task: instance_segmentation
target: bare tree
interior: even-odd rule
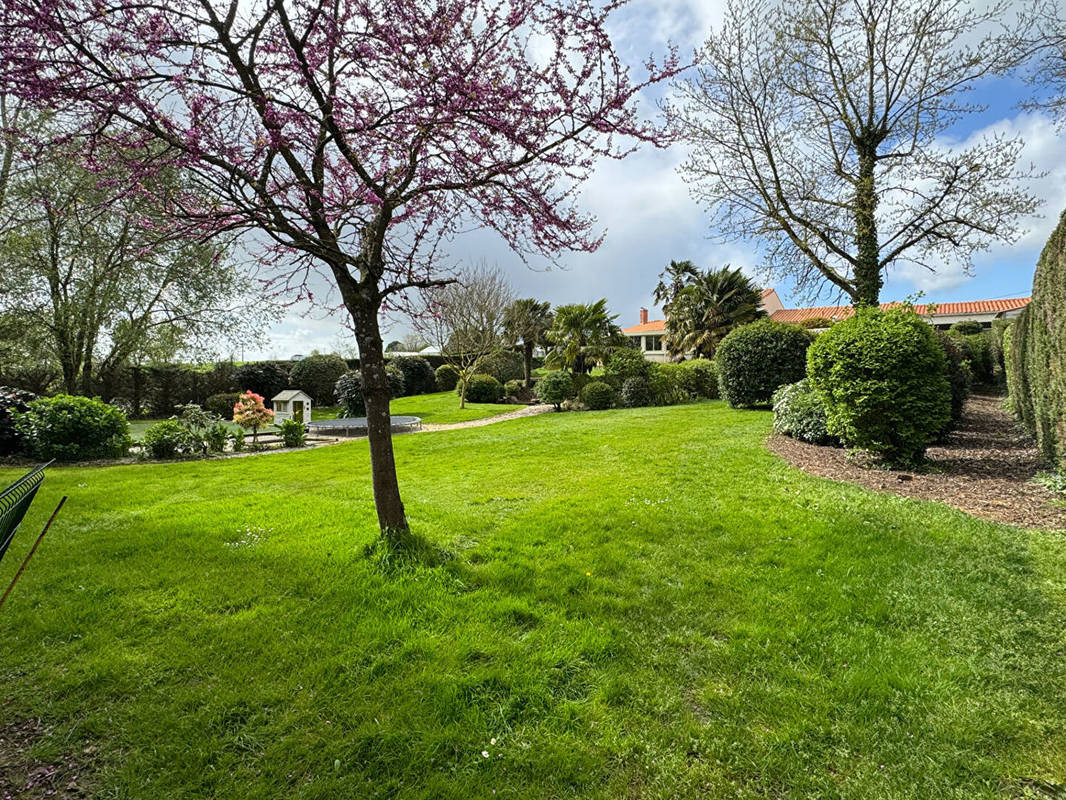
[[[964,94],[983,78],[1011,70],[1023,58],[1017,33],[1000,25],[1009,8],[1005,2],[980,7],[961,0],[804,0],[783,4],[759,0],[731,0],[723,26],[707,41],[703,68],[677,86],[680,97],[668,108],[693,150],[682,171],[695,197],[713,213],[712,226],[726,239],[760,240],[769,272],[792,277],[812,295],[827,282],[858,304],[877,304],[885,270],[905,261],[935,271],[949,258],[971,268],[973,254],[995,241],[1012,242],[1021,234],[1018,219],[1035,211],[1038,201],[1018,185],[1032,173],[1017,169],[1022,141],[994,135],[968,147],[947,147],[941,138],[952,124],[980,107],[964,101]]]
[[[1048,111],[1062,129],[1066,127],[1066,10],[1059,0],[1045,0],[1037,3],[1030,9],[1032,37],[1025,43],[1033,56],[1029,81],[1038,91],[1024,104],[1027,109]]]
[[[423,317],[419,324],[425,332],[433,337],[445,359],[459,369],[459,386],[460,408],[465,408],[467,386],[482,360],[503,347],[505,311],[513,300],[513,290],[500,269],[483,264],[464,273],[459,280],[434,292],[431,297],[431,313]]]

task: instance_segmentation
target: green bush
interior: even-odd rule
[[[877,309],[861,309],[852,317],[836,324],[813,343],[808,354],[808,375],[812,386],[826,407],[828,432],[839,437],[847,446],[869,451],[892,465],[911,465],[921,460],[928,445],[933,442],[951,418],[951,391],[946,378],[946,356],[934,337],[933,330],[912,309],[904,308],[883,312]]]
[[[963,320],[950,325],[949,332],[962,335],[971,335],[980,334],[984,331],[981,323],[975,320]]]
[[[289,418],[277,426],[279,430],[279,434],[285,448],[296,448],[303,447],[306,443],[306,429],[303,423],[298,422]]]
[[[838,444],[838,440],[828,432],[825,407],[819,396],[811,387],[808,381],[804,380],[781,387],[773,394],[773,430],[777,433],[817,445]]]
[[[508,381],[524,378],[524,362],[521,354],[511,350],[498,350],[480,359],[476,366],[479,373],[490,375],[502,384]]]
[[[942,331],[934,331],[937,342],[944,352],[946,360],[946,370],[945,374],[951,390],[951,414],[949,422],[942,434],[953,428],[962,417],[965,403],[970,394],[972,385],[972,375],[969,362],[960,348],[956,345],[956,337]]]
[[[204,435],[204,441],[209,452],[216,453],[220,453],[224,451],[229,437],[229,430],[227,426],[221,422],[218,422],[207,429]]]
[[[611,408],[615,403],[615,390],[608,384],[601,381],[592,381],[583,388],[579,396],[580,402],[590,410],[602,410]]]
[[[432,368],[427,360],[420,356],[398,356],[390,359],[388,363],[400,370],[404,378],[404,395],[420,395],[435,392],[437,385],[436,377]]]
[[[212,395],[206,398],[204,405],[204,409],[226,420],[231,420],[233,415],[233,409],[240,395],[237,391],[232,393],[221,393]]]
[[[340,417],[366,417],[365,401],[362,389],[362,377],[359,370],[351,370],[344,373],[336,382],[334,392],[334,400],[342,409],[340,413]]]
[[[329,405],[333,397],[336,382],[348,369],[347,362],[338,355],[311,355],[295,363],[289,377],[289,386],[302,390],[312,397],[314,403],[318,405]],[[268,399],[274,395],[263,395]]]
[[[604,381],[619,389],[627,379],[634,377],[648,378],[651,368],[651,364],[639,350],[627,347],[615,349],[610,355],[604,367]]]
[[[230,437],[233,443],[233,452],[240,452],[244,449],[245,443],[245,431],[241,428],[232,431]]]
[[[651,404],[657,406],[669,406],[688,401],[690,398],[684,387],[680,368],[680,364],[655,363],[651,365],[647,381],[651,396]]]
[[[718,377],[714,362],[707,359],[698,358],[682,362],[677,365],[679,377],[682,387],[687,394],[694,398],[713,399],[718,398]]]
[[[622,405],[627,408],[645,407],[652,404],[652,394],[647,377],[636,376],[625,379],[620,390],[620,400]]]
[[[199,441],[178,419],[168,419],[156,423],[148,427],[143,436],[142,443],[150,456],[159,459],[171,459],[181,455],[192,455],[199,451]]]
[[[16,412],[16,429],[33,456],[45,460],[54,459],[65,461],[122,457],[131,445],[128,421],[118,409],[97,399],[65,395],[58,395],[50,398],[40,398],[29,403],[26,412]]]
[[[36,395],[30,392],[15,388],[0,386],[0,456],[8,455],[21,449],[22,441],[15,424],[15,415],[29,410],[29,403],[36,399]]]
[[[485,374],[473,374],[467,384],[465,397],[467,402],[482,403],[492,403],[499,402],[503,397],[504,387],[495,377]],[[461,387],[457,387],[457,393],[461,391]]]
[[[436,387],[438,391],[453,391],[456,387],[460,378],[461,372],[457,366],[450,364],[445,364],[437,368],[435,373]]]
[[[715,355],[721,396],[734,408],[769,406],[776,388],[802,380],[806,370],[806,352],[811,343],[811,336],[796,326],[765,320],[760,320],[734,329],[722,340]]]
[[[400,368],[388,362],[385,367],[385,371],[389,386],[390,398],[397,398],[405,396],[407,392],[404,374]]]
[[[992,343],[991,332],[984,332],[973,334],[963,334],[949,332],[949,336],[968,364],[975,383],[979,385],[992,385],[995,380],[995,364]]]
[[[513,379],[506,382],[504,386],[504,390],[505,396],[518,398],[524,393],[525,389],[524,381],[519,379]]]
[[[574,387],[572,378],[569,372],[560,369],[550,372],[539,380],[536,385],[537,395],[542,403],[549,403],[555,406],[556,410],[559,410],[563,402],[574,395]]]
[[[277,394],[289,386],[289,374],[287,370],[276,362],[252,362],[239,366],[234,370],[233,377],[238,394],[245,391],[251,391],[264,397],[267,403]],[[227,420],[232,417],[232,404],[226,416]]]

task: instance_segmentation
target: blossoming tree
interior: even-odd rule
[[[600,157],[622,158],[643,142],[662,146],[669,136],[637,112],[639,92],[680,72],[677,53],[644,64],[644,78],[634,81],[611,41],[606,24],[622,0],[428,0],[142,0],[2,0],[3,90],[75,116],[91,157],[95,143],[122,144],[100,152],[140,152],[141,188],[149,185],[157,159],[184,167],[196,187],[217,199],[211,204],[175,201],[171,212],[213,231],[252,230],[272,271],[272,287],[294,299],[310,297],[310,272],[324,274],[349,313],[360,352],[378,521],[386,540],[397,544],[408,530],[393,459],[379,313],[408,308],[413,293],[444,284],[450,278],[442,245],[466,226],[494,229],[523,257],[595,250],[602,238],[575,202],[578,191]]]
[[[266,408],[263,397],[249,390],[241,394],[234,406],[233,413],[233,421],[244,428],[251,428],[253,435],[253,442],[257,442],[257,434],[259,429],[269,424],[274,419],[274,412]]]

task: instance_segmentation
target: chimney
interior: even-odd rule
[[[648,321],[648,309],[641,307],[639,315],[640,323],[645,325]]]

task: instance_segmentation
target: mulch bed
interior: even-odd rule
[[[1033,476],[1043,468],[1035,444],[1002,408],[1002,397],[974,395],[968,401],[958,428],[943,442],[927,450],[928,465],[919,471],[896,471],[873,466],[839,448],[817,446],[775,434],[767,440],[768,448],[794,466],[812,475],[854,483],[869,489],[918,499],[938,501],[978,517],[998,522],[1033,528],[1066,530],[1066,503],[1043,486],[1032,482]]]

